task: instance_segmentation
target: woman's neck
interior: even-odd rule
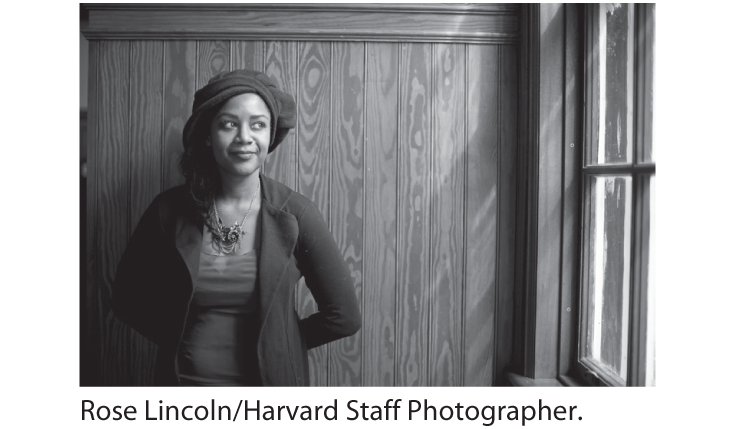
[[[221,202],[226,203],[224,202],[236,203],[244,201],[250,202],[254,196],[259,186],[259,170],[246,177],[235,177],[224,174],[221,174],[221,186],[220,193],[217,197]]]

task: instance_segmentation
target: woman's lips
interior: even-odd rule
[[[256,155],[256,152],[232,152],[231,155],[239,159],[248,160],[252,158]]]

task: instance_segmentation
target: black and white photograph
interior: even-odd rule
[[[80,386],[656,386],[656,160],[655,129],[656,8],[655,4],[390,4],[80,4],[82,99],[81,110]]]

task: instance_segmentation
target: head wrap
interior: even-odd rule
[[[203,118],[211,118],[216,112],[210,111],[233,96],[245,93],[254,93],[260,96],[269,108],[271,115],[271,140],[268,152],[272,152],[283,140],[296,123],[296,108],[294,99],[290,94],[280,91],[266,75],[260,72],[244,69],[227,72],[222,72],[211,78],[206,86],[196,91],[191,115],[186,124],[183,131],[183,144],[185,149],[196,143],[198,139],[206,138],[209,132],[210,123],[201,123]]]

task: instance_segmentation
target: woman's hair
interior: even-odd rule
[[[210,225],[211,219],[210,212],[213,206],[215,195],[220,186],[220,180],[218,165],[213,154],[212,147],[206,144],[213,118],[226,102],[226,100],[204,113],[196,128],[193,132],[192,145],[186,146],[179,163],[179,168],[185,179],[189,194],[196,206],[198,219]]]

